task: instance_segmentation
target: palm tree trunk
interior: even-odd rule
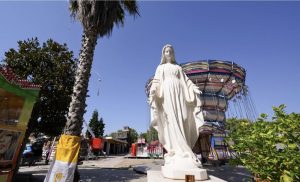
[[[84,31],[82,41],[82,47],[80,53],[79,60],[79,64],[76,72],[75,83],[74,83],[72,99],[70,105],[66,125],[64,130],[64,134],[69,135],[73,135],[80,136],[82,128],[83,120],[83,116],[85,112],[87,91],[88,91],[88,86],[91,70],[93,59],[95,47],[97,43],[97,34],[92,31]],[[76,167],[74,177],[74,182],[78,182],[80,178],[79,172],[77,166]]]
[[[82,41],[82,47],[80,52],[79,63],[76,73],[75,81],[73,89],[73,93],[72,98],[69,109],[67,121],[65,128],[64,133],[68,135],[73,135],[80,136],[82,128],[83,120],[83,116],[85,112],[86,103],[85,105],[87,93],[89,80],[94,53],[95,47],[97,43],[97,34],[93,31],[84,31]]]

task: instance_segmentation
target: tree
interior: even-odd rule
[[[146,138],[147,142],[149,142],[153,141],[158,140],[158,133],[156,129],[155,129],[151,126],[147,132]]]
[[[37,38],[33,38],[23,41],[18,41],[18,50],[12,49],[5,53],[5,57],[2,61],[2,64],[12,68],[13,72],[18,75],[22,79],[28,79],[34,83],[41,85],[39,96],[33,108],[27,132],[43,133],[52,136],[56,136],[60,134],[66,122],[66,116],[71,98],[72,89],[74,84],[74,78],[77,61],[73,56],[73,52],[68,50],[66,43],[62,45],[50,39],[45,42],[41,46]]]
[[[91,0],[70,0],[70,7],[71,15],[79,20],[83,26],[82,46],[79,57],[79,64],[76,73],[71,102],[69,108],[66,125],[65,125],[63,138],[72,138],[77,141],[74,145],[74,150],[69,152],[74,152],[75,157],[78,150],[77,144],[78,140],[75,136],[80,136],[83,122],[83,117],[85,110],[88,85],[94,53],[94,52],[98,37],[110,36],[112,32],[114,25],[123,25],[124,23],[125,12],[129,12],[129,14],[134,15],[138,14],[138,9],[135,0],[130,1],[128,0],[121,0],[113,1],[107,0],[103,1]],[[67,176],[71,178],[73,177],[73,171],[69,169]],[[79,180],[77,176],[78,172],[76,169],[75,174],[75,181]],[[68,140],[62,140],[62,142],[68,142]],[[54,172],[58,170],[53,169]]]
[[[98,116],[98,111],[96,110],[95,109],[92,115],[92,117],[89,123],[89,126],[94,133],[96,138],[102,137],[104,133],[104,129],[105,125],[103,121],[103,120],[102,116],[99,121]],[[91,136],[91,135],[87,130],[87,134],[90,138]]]
[[[90,75],[94,52],[98,37],[110,36],[112,32],[114,25],[123,25],[124,23],[125,11],[129,12],[129,14],[134,15],[138,14],[138,9],[135,1],[122,0],[114,1],[80,0],[70,0],[70,7],[71,15],[77,18],[81,23],[83,27],[82,46],[79,58],[79,65],[76,74],[75,82],[73,90],[72,101],[71,101],[66,125],[64,133],[67,135],[72,135],[79,136],[81,132],[83,119],[83,115],[85,110],[86,104],[85,105],[86,98],[89,79]]]
[[[138,137],[138,134],[136,130],[132,128],[129,128],[129,141],[128,139],[129,143],[129,146],[131,146],[131,144],[136,142]]]
[[[300,181],[300,127],[300,114],[294,113],[288,114],[284,111],[285,105],[281,105],[278,107],[273,107],[274,112],[274,116],[271,121],[267,121],[267,114],[261,114],[261,117],[256,122],[252,123],[246,120],[231,119],[230,123],[236,123],[231,125],[227,141],[231,141],[230,147],[237,153],[237,157],[231,161],[231,163],[244,165],[249,170],[256,176],[263,180],[274,181]]]
[[[140,133],[139,136],[139,138],[144,138],[146,141],[147,143],[147,133]]]

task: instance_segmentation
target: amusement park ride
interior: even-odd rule
[[[244,68],[233,62],[217,60],[200,60],[202,61],[197,61],[180,64],[186,74],[192,82],[198,86],[202,93],[200,96],[202,103],[202,107],[205,123],[200,130],[200,136],[193,150],[195,153],[200,154],[203,162],[208,161],[224,161],[230,157],[230,153],[227,146],[224,141],[226,135],[225,124],[226,118],[231,118],[235,117],[240,118],[244,118],[253,121],[256,119],[256,111],[250,95],[248,87],[245,84],[246,72]],[[146,94],[149,95],[149,91],[152,79],[150,79],[146,85]]]

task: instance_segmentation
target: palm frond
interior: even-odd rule
[[[121,1],[120,1],[124,8],[125,9],[129,12],[129,14],[134,16],[135,17],[136,15],[140,16],[139,12],[138,11],[138,7],[136,1],[130,0],[123,0]]]
[[[69,9],[71,13],[71,15],[74,19],[75,18],[78,10],[78,2],[75,0],[70,0],[70,5]]]
[[[106,36],[110,36],[112,32],[114,25],[119,26],[123,26],[124,22],[125,12],[127,12],[131,15],[139,15],[137,6],[136,1],[132,0],[120,0],[116,1],[106,0],[98,1],[100,0],[70,0],[70,7],[71,15],[76,18],[81,22],[83,26],[85,31],[92,31],[97,33],[97,35],[101,37]]]

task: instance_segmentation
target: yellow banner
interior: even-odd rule
[[[81,137],[69,135],[62,135],[59,140],[59,142],[57,146],[56,159],[57,160],[64,162],[75,163],[77,162],[79,151],[80,147]]]
[[[79,152],[81,140],[81,137],[68,135],[62,135],[59,140],[56,151],[56,154],[55,161],[53,161],[51,166],[45,179],[44,182],[71,182],[73,181],[74,173],[77,163]]]

